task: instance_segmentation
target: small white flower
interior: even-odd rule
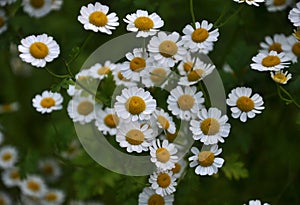
[[[17,1],[18,0],[1,0],[0,2],[0,6],[3,6],[11,4]]]
[[[18,111],[20,106],[19,102],[14,102],[10,103],[0,104],[0,114],[2,113],[13,112]]]
[[[288,18],[295,27],[299,27],[300,25],[300,3],[299,1],[296,5],[296,7],[290,10],[289,13]]]
[[[63,0],[52,0],[51,3],[51,8],[52,10],[56,10],[57,11],[61,9],[63,2]]]
[[[293,0],[266,0],[265,3],[266,6],[268,11],[271,12],[281,11],[286,9],[287,7],[292,5],[293,4]]]
[[[269,36],[267,36],[265,37],[265,41],[260,43],[261,48],[260,52],[268,53],[273,50],[274,51],[278,52],[276,53],[280,53],[284,50],[282,49],[287,46],[287,37],[283,34],[274,34],[273,37]]]
[[[99,131],[103,132],[104,135],[108,135],[106,134],[112,135],[116,135],[119,122],[120,121],[118,116],[115,113],[114,109],[113,109],[106,107],[104,110],[100,109],[97,113],[95,124],[97,127]]]
[[[12,205],[12,201],[9,195],[1,191],[0,194],[0,201],[2,205]]]
[[[8,168],[12,168],[14,166],[18,159],[18,152],[16,148],[12,146],[8,145],[4,146],[0,149],[0,168],[6,169]]]
[[[193,133],[193,137],[195,140],[199,140],[205,144],[205,145],[209,145],[216,144],[219,142],[223,143],[224,142],[224,138],[228,137],[230,131],[230,127],[231,127],[229,123],[227,123],[228,119],[229,118],[225,115],[222,116],[221,110],[212,107],[207,110],[206,108],[201,109],[198,116],[199,120],[191,120],[190,125],[191,125],[190,129]]]
[[[261,205],[262,203],[261,202],[260,200],[250,200],[249,203],[249,205]],[[271,205],[267,203],[263,203],[263,205]],[[245,203],[244,205],[246,205]]]
[[[292,74],[290,73],[287,72],[289,71],[284,72],[283,70],[279,70],[281,71],[270,72],[271,78],[277,83],[281,84],[285,84],[292,78]]]
[[[258,94],[254,94],[251,98],[252,90],[251,88],[242,87],[238,87],[230,91],[232,92],[227,96],[229,97],[226,101],[227,105],[231,106],[233,108],[230,108],[231,112],[232,112],[231,116],[234,118],[239,118],[242,122],[246,122],[248,117],[249,118],[254,118],[256,114],[260,114],[265,107],[263,105],[264,103],[262,97]]]
[[[150,148],[151,162],[155,163],[155,164],[157,168],[158,169],[166,171],[171,169],[175,167],[175,163],[178,161],[178,157],[176,156],[177,150],[177,149],[173,143],[169,143],[167,140],[163,140],[162,143],[161,143],[159,139],[153,141],[152,146],[150,146]]]
[[[77,140],[73,140],[69,145],[67,149],[68,150],[63,151],[61,154],[63,158],[68,159],[72,159],[79,155],[81,151],[81,146],[79,141]]]
[[[20,57],[24,62],[31,63],[31,65],[38,67],[45,67],[47,62],[51,62],[52,61],[59,56],[60,52],[60,48],[56,41],[52,37],[47,35],[48,34],[44,34],[40,35],[36,35],[38,36],[33,35],[29,36],[24,39],[21,40],[21,45],[18,46],[18,49],[21,54],[19,55]]]
[[[61,175],[62,173],[61,168],[56,160],[50,158],[48,159],[44,159],[39,161],[38,166],[38,167],[40,171],[46,179],[52,182],[57,180]]]
[[[138,205],[147,205],[151,204],[164,205],[173,205],[174,198],[174,194],[163,196],[160,195],[155,193],[155,192],[152,188],[148,187],[145,187],[141,193],[139,194]]]
[[[133,87],[131,88],[125,88],[122,90],[122,94],[116,97],[116,101],[114,105],[114,108],[119,118],[126,120],[130,120],[134,121],[141,120],[149,120],[151,116],[151,114],[155,111],[156,107],[156,101],[151,95],[149,91],[145,91],[143,88]]]
[[[23,8],[24,12],[26,12],[29,16],[33,17],[40,18],[47,15],[52,9],[52,0],[33,0],[35,1],[29,0],[23,0],[22,3]]]
[[[262,52],[257,54],[257,55],[252,58],[253,63],[250,65],[252,69],[260,71],[276,71],[280,70],[289,66],[290,62],[290,58],[289,58],[282,52],[278,54],[276,51],[271,50],[269,53]]]
[[[109,73],[113,71],[115,68],[117,66],[109,61],[105,61],[104,65],[97,63],[89,69],[90,73],[90,76],[96,79],[102,80],[103,78],[107,77]]]
[[[47,191],[47,189],[43,179],[41,177],[34,175],[30,175],[20,183],[20,188],[23,194],[28,196],[40,198],[40,197],[44,196],[44,195]]]
[[[191,52],[196,52],[198,51],[206,54],[213,50],[213,43],[217,41],[218,39],[219,34],[218,29],[213,29],[215,30],[209,31],[213,28],[213,24],[205,20],[204,19],[201,23],[197,22],[195,24],[195,28],[194,28],[190,25],[186,25],[184,29],[183,28],[183,33],[186,34],[182,37],[182,41],[183,45],[191,50]]]
[[[265,0],[233,0],[236,2],[240,3],[244,3],[245,2],[249,5],[259,6],[259,4],[257,3],[265,2]]]
[[[151,184],[151,188],[156,191],[154,192],[162,196],[165,196],[170,195],[176,191],[176,188],[175,188],[177,185],[176,179],[171,171],[155,171],[154,173],[150,175],[149,182]]]
[[[121,64],[117,64],[115,69],[112,71],[113,77],[114,80],[116,85],[118,86],[122,85],[126,87],[130,87],[137,86],[137,82],[133,81],[131,81],[131,80],[124,77],[122,73],[121,69],[123,66],[123,65],[125,62]]]
[[[48,190],[44,195],[41,200],[41,204],[44,205],[59,205],[63,203],[65,197],[64,193],[60,190],[55,190],[51,189],[53,190]]]
[[[199,151],[198,148],[194,147],[191,148],[191,151],[194,155],[188,158],[190,159],[187,160],[191,161],[190,163],[190,167],[196,167],[195,169],[195,173],[202,176],[207,175],[212,175],[217,173],[218,172],[218,168],[221,168],[224,162],[224,159],[217,157],[216,159],[216,156],[220,154],[222,152],[222,148],[218,149],[218,145],[214,144],[216,145],[212,145],[208,151]]]
[[[6,22],[7,20],[6,15],[4,10],[0,9],[0,34],[6,31],[7,30],[7,26]]]
[[[63,97],[62,96],[60,93],[53,92],[45,90],[41,95],[37,95],[32,99],[33,107],[35,107],[37,111],[43,113],[41,114],[50,113],[55,110],[61,110],[62,108]]]
[[[21,174],[20,176],[19,168],[15,167],[11,167],[13,168],[6,169],[2,174],[2,180],[5,186],[10,187],[19,186],[21,182]]]
[[[118,26],[119,26],[118,18],[115,12],[108,14],[109,8],[109,7],[98,2],[96,2],[95,5],[91,4],[91,3],[86,6],[82,6],[80,10],[80,16],[78,16],[78,21],[84,25],[84,29],[89,30],[91,30],[95,32],[100,32],[105,33],[111,35],[113,30]]]
[[[176,131],[176,127],[174,122],[171,116],[166,112],[162,109],[158,110],[155,110],[154,115],[157,122],[158,127],[161,128],[169,133],[174,134]]]
[[[203,106],[202,103],[204,103],[203,93],[201,91],[197,92],[196,87],[184,87],[178,86],[172,90],[171,91],[169,96],[168,97],[167,101],[168,105],[168,111],[169,109],[172,113],[172,114],[183,120],[187,120],[194,119],[197,115],[199,111]]]
[[[284,47],[283,45],[283,52],[285,52],[287,57],[290,58],[293,63],[297,63],[300,56],[300,41],[295,38],[295,36],[291,35],[287,37],[287,43]]]
[[[127,27],[126,27],[128,31],[137,32],[136,38],[137,37],[146,37],[150,36],[155,35],[158,30],[164,25],[164,22],[156,13],[148,14],[148,11],[142,10],[137,10],[136,13],[126,15],[126,18],[123,18],[124,22],[128,23]]]
[[[147,70],[149,72],[144,73],[142,76],[142,83],[147,87],[158,87],[163,88],[168,84],[169,80],[168,78],[171,72],[171,70],[169,67],[161,66],[157,63],[150,63],[150,64]]]

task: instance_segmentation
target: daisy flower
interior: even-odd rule
[[[7,169],[2,172],[2,180],[4,184],[6,187],[10,187],[19,186],[21,181],[21,177],[20,172],[18,167],[12,167]]]
[[[117,64],[115,69],[112,71],[113,77],[114,80],[116,85],[118,86],[122,85],[126,87],[132,87],[137,85],[137,82],[131,81],[131,80],[124,77],[122,73],[121,69],[123,66],[122,64],[126,63],[125,62],[121,64]]]
[[[3,147],[0,150],[0,168],[6,169],[8,168],[12,168],[14,166],[18,159],[18,152],[16,148],[12,146],[8,145]]]
[[[147,87],[157,87],[164,88],[168,83],[169,82],[168,77],[170,75],[171,71],[172,70],[168,67],[158,65],[160,64],[155,63],[154,64],[150,64],[150,65],[148,68],[148,72],[147,72],[143,75],[142,76],[142,83]]]
[[[24,39],[21,40],[21,45],[18,46],[18,49],[21,54],[19,55],[21,59],[25,62],[29,63],[34,66],[39,67],[45,67],[47,62],[51,62],[52,61],[59,56],[60,52],[60,48],[56,41],[52,37],[47,35],[48,34],[44,34],[40,35],[36,35],[38,36],[33,35],[29,36]]]
[[[164,22],[156,13],[148,14],[148,11],[142,10],[137,10],[136,13],[126,15],[126,18],[122,19],[129,25],[126,26],[127,30],[133,32],[137,32],[136,38],[137,37],[146,37],[155,35],[158,30],[164,25]]]
[[[245,2],[249,5],[259,6],[259,4],[257,3],[265,2],[265,0],[233,0],[236,2],[240,3],[244,3]]]
[[[297,28],[293,30],[293,34],[292,34],[296,39],[300,41],[300,27]]]
[[[7,19],[5,13],[5,11],[1,9],[0,12],[0,34],[6,31],[7,29],[7,25],[6,23]]]
[[[249,205],[262,205],[262,203],[260,200],[250,200],[249,203]],[[263,203],[263,205],[269,205],[271,204],[265,203]],[[245,203],[244,205],[246,205]]]
[[[226,101],[227,105],[231,106],[233,108],[230,108],[231,112],[232,112],[231,116],[236,119],[236,118],[240,118],[241,122],[246,122],[248,117],[249,118],[254,118],[256,114],[260,114],[265,107],[263,105],[264,103],[262,97],[258,94],[254,94],[251,98],[252,90],[251,88],[241,87],[237,87],[230,92]]]
[[[283,47],[286,47],[287,45],[287,39],[285,35],[283,34],[274,34],[274,36],[273,37],[267,36],[265,37],[265,41],[260,43],[260,45],[262,49],[259,51],[262,52],[269,53],[271,51],[276,51],[278,54],[282,52],[283,51]]]
[[[172,90],[171,89],[170,95],[169,95],[167,100],[168,106],[168,110],[172,112],[172,114],[183,120],[187,121],[196,117],[199,111],[203,106],[202,103],[204,103],[203,93],[200,90],[198,93],[196,87],[185,87],[177,86],[177,87]]]
[[[81,146],[79,141],[77,140],[73,140],[69,145],[67,149],[68,150],[63,151],[61,154],[63,158],[68,159],[69,159],[69,160],[74,158],[80,154],[81,150]]]
[[[44,195],[41,200],[41,204],[44,205],[59,205],[63,203],[65,196],[63,192],[59,190],[48,190]]]
[[[52,0],[22,0],[22,4],[24,12],[26,12],[29,16],[33,17],[40,18],[47,15],[51,11],[52,7]]]
[[[155,191],[155,193],[159,195],[164,196],[170,195],[176,191],[176,188],[175,188],[177,185],[176,179],[171,171],[163,171],[159,170],[150,175],[149,182],[151,184],[151,188]]]
[[[179,33],[175,32],[172,33],[168,35],[164,32],[159,32],[157,36],[153,36],[150,41],[147,47],[151,57],[161,65],[163,66],[172,67],[179,61],[183,59],[187,52],[185,48],[182,47],[182,42],[179,41],[180,37]]]
[[[190,25],[186,25],[184,29],[183,28],[183,33],[186,34],[182,37],[182,41],[183,45],[191,50],[191,52],[197,52],[197,51],[201,52],[205,54],[209,53],[213,48],[213,42],[217,41],[218,39],[219,34],[218,29],[213,29],[215,30],[209,31],[212,29],[213,25],[212,23],[208,23],[208,21],[204,20],[201,23],[197,22],[195,24],[195,28],[194,28]]]
[[[141,193],[139,194],[138,205],[150,205],[148,204],[155,205],[153,204],[162,205],[173,205],[174,198],[174,194],[163,196],[160,195],[155,193],[155,192],[152,188],[148,187],[145,187]]]
[[[280,70],[289,66],[290,60],[285,54],[285,53],[282,52],[278,54],[276,51],[270,51],[269,53],[265,53],[263,52],[259,53],[251,59],[255,63],[253,63],[250,65],[252,69],[260,71],[276,71]]]
[[[41,114],[50,113],[55,110],[61,110],[62,108],[63,97],[62,96],[60,93],[48,91],[46,90],[40,95],[36,95],[32,100],[33,107],[35,107],[37,111],[43,113]]]
[[[97,113],[97,117],[95,123],[99,131],[103,132],[104,135],[108,135],[106,134],[112,135],[116,135],[119,122],[119,118],[115,113],[114,109],[113,109],[106,107],[104,110],[100,109]]]
[[[13,112],[18,111],[20,106],[19,103],[20,102],[14,102],[10,103],[0,104],[0,114],[2,113]]]
[[[146,73],[148,72],[147,68],[148,68],[150,62],[148,56],[148,54],[141,48],[135,48],[132,53],[129,52],[125,55],[128,61],[125,61],[120,67],[122,74],[125,78],[134,81],[140,81],[140,77],[141,77]]]
[[[170,143],[166,140],[164,140],[163,139],[162,144],[159,139],[153,141],[152,146],[149,147],[150,151],[151,158],[151,162],[155,163],[157,169],[164,170],[164,171],[169,170],[175,167],[175,163],[178,161],[178,157],[176,156],[177,150],[176,146],[172,143]]]
[[[51,3],[51,8],[52,10],[56,10],[56,11],[61,9],[63,2],[63,0],[52,0]]]
[[[293,0],[266,0],[265,3],[268,11],[271,12],[281,11],[285,9],[293,3]]]
[[[152,135],[153,131],[148,124],[142,124],[138,122],[128,122],[130,123],[125,123],[121,124],[117,132],[116,137],[116,141],[120,143],[120,147],[125,148],[129,153],[134,152],[140,153],[143,151],[148,151],[152,141],[154,139]]]
[[[5,192],[0,192],[0,204],[5,205],[12,205],[12,201],[8,194],[4,193]]]
[[[145,91],[143,88],[133,87],[131,88],[125,88],[122,90],[122,94],[116,97],[116,101],[114,105],[114,108],[119,118],[126,120],[130,120],[134,121],[141,120],[149,120],[152,113],[155,111],[156,107],[156,101],[151,95],[149,91]]]
[[[18,0],[1,0],[0,2],[0,6],[3,6],[11,4],[17,1]]]
[[[283,70],[279,70],[281,71],[270,72],[271,78],[277,83],[281,84],[285,84],[292,78],[292,74],[290,73],[287,72],[289,71],[284,72]]]
[[[283,47],[283,51],[285,52],[287,57],[290,58],[293,63],[297,63],[298,61],[298,57],[300,57],[300,41],[295,38],[295,36],[291,35],[287,37],[287,45]]]
[[[28,196],[35,197],[39,198],[45,195],[47,191],[46,185],[45,184],[42,178],[38,176],[34,175],[30,175],[20,183],[20,188],[23,194]]]
[[[96,2],[95,5],[91,4],[91,3],[86,6],[82,6],[80,10],[80,14],[78,17],[78,21],[84,25],[84,29],[89,30],[91,30],[95,32],[100,32],[105,33],[111,35],[113,30],[118,26],[119,26],[118,18],[115,12],[108,14],[109,8],[109,7],[98,2]]]
[[[191,120],[190,125],[190,129],[193,133],[193,137],[195,140],[199,140],[205,144],[205,145],[209,145],[216,144],[219,142],[224,143],[224,138],[228,137],[230,130],[231,127],[229,123],[227,123],[228,119],[227,115],[222,115],[221,110],[212,107],[207,110],[206,108],[201,109],[198,115],[199,120]]]
[[[44,176],[47,179],[52,182],[55,181],[61,176],[62,172],[60,167],[57,161],[53,159],[49,158],[50,159],[44,159],[39,161],[38,166],[38,167],[40,171]]]
[[[222,148],[218,149],[218,145],[214,144],[216,145],[212,145],[208,151],[199,151],[198,148],[194,147],[191,148],[191,153],[195,154],[187,159],[192,162],[189,163],[190,167],[196,167],[195,169],[195,173],[202,176],[207,175],[212,175],[217,173],[218,172],[218,168],[221,168],[224,162],[224,159],[217,157],[216,156],[220,154],[222,152]]]
[[[96,79],[102,80],[103,78],[107,77],[109,73],[113,71],[115,68],[117,66],[109,61],[105,61],[104,65],[97,63],[89,69],[90,73],[90,76]]]
[[[175,167],[170,170],[173,172],[173,176],[178,179],[178,178],[182,177],[185,169],[187,165],[187,163],[184,159],[180,159],[182,160],[178,160],[180,161],[175,163]]]
[[[166,131],[172,134],[174,134],[176,131],[176,127],[174,122],[171,116],[166,112],[162,109],[158,110],[155,110],[154,115],[156,119],[158,127],[161,128]]]
[[[299,27],[300,25],[300,3],[299,1],[296,5],[296,7],[290,10],[289,13],[288,18],[295,27]]]
[[[185,56],[183,60],[181,60],[177,67],[178,71],[180,75],[185,76],[193,69],[195,65],[193,64],[200,63],[205,63],[203,62],[198,58],[193,56],[193,58],[190,52],[188,52],[186,56]]]

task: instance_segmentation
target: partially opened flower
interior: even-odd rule
[[[177,185],[176,179],[171,171],[155,171],[154,173],[150,175],[149,182],[151,184],[151,188],[156,191],[154,192],[162,196],[165,196],[170,195],[176,191],[176,188],[175,188]]]
[[[98,2],[97,1],[94,5],[90,3],[86,6],[82,6],[80,12],[80,16],[78,16],[78,21],[83,24],[85,29],[87,30],[91,30],[95,32],[100,32],[108,34],[112,34],[112,30],[113,30],[119,25],[118,20],[116,13],[112,13],[108,14],[109,8],[109,7]]]
[[[22,3],[24,11],[25,12],[32,17],[40,18],[48,14],[52,9],[52,0],[23,0]]]
[[[128,23],[127,27],[126,27],[128,31],[137,32],[137,37],[146,37],[150,36],[155,35],[158,30],[164,25],[164,22],[156,13],[148,14],[148,11],[142,10],[137,10],[136,13],[126,15],[126,18],[123,18],[124,22]]]
[[[52,61],[59,56],[60,52],[60,48],[56,41],[52,37],[47,35],[48,34],[43,34],[41,35],[36,35],[38,36],[33,35],[29,36],[24,39],[21,40],[21,45],[18,46],[18,49],[21,54],[20,53],[20,58],[25,62],[29,63],[34,66],[37,67],[45,67],[47,63]]]
[[[233,0],[236,2],[240,3],[244,3],[244,2],[248,4],[249,5],[259,6],[259,4],[257,3],[265,2],[265,0]]]
[[[264,71],[276,71],[280,70],[289,66],[290,62],[290,58],[287,57],[285,53],[281,52],[282,53],[277,53],[277,52],[273,50],[268,53],[262,52],[258,53],[257,55],[252,58],[253,63],[250,65],[253,70]]]
[[[64,193],[60,190],[56,190],[53,189],[49,190],[44,194],[44,195],[41,200],[41,204],[44,205],[59,205],[63,203],[65,197]]]
[[[299,27],[300,25],[300,2],[299,2],[295,5],[297,6],[289,11],[288,19],[292,22],[295,27]]]
[[[5,13],[5,11],[1,9],[0,12],[0,34],[6,31],[7,29],[7,25],[6,23],[7,19]]]
[[[46,194],[47,190],[44,180],[40,177],[35,175],[30,175],[20,183],[20,188],[23,194],[28,196],[40,198]]]
[[[43,113],[41,114],[50,113],[55,110],[61,110],[62,108],[63,97],[62,96],[60,93],[48,91],[46,89],[41,95],[37,95],[32,99],[33,107],[35,107],[37,111]]]
[[[292,5],[293,4],[293,0],[266,0],[265,3],[268,11],[271,12],[281,11],[286,9],[287,7]]]
[[[270,72],[271,76],[272,79],[277,83],[281,84],[285,84],[292,78],[292,74],[287,71],[283,72],[285,71],[281,70],[280,71]]]
[[[16,148],[12,146],[8,145],[6,145],[0,149],[0,168],[6,169],[8,168],[12,168],[14,166],[18,159],[18,152]]]
[[[163,196],[155,193],[155,192],[152,188],[148,187],[145,187],[141,193],[139,194],[138,205],[173,205],[174,198],[174,194]]]

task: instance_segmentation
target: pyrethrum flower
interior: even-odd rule
[[[106,77],[107,77],[109,73],[113,71],[115,68],[117,66],[109,61],[105,61],[105,63],[103,65],[99,63],[97,63],[89,69],[89,75],[94,78],[97,79],[101,80]]]
[[[47,35],[48,34],[44,34],[40,35],[36,35],[38,36],[33,35],[29,36],[24,39],[21,40],[21,45],[18,46],[18,49],[21,54],[19,55],[21,59],[25,62],[29,63],[34,66],[39,67],[45,67],[47,62],[51,62],[52,61],[59,56],[60,52],[60,48],[56,41],[52,37]]]
[[[59,190],[55,190],[51,189],[53,190],[48,190],[44,195],[41,200],[41,204],[44,205],[59,205],[63,203],[64,199],[65,196],[63,192]]]
[[[37,95],[32,99],[33,107],[35,107],[37,111],[42,113],[42,114],[46,113],[50,113],[55,110],[61,110],[62,108],[63,97],[62,96],[60,93],[53,92],[45,90],[41,95]]]
[[[105,33],[110,35],[115,28],[115,27],[119,25],[118,20],[116,13],[112,13],[108,14],[109,8],[109,7],[98,2],[97,1],[94,5],[90,3],[86,8],[86,6],[82,6],[80,12],[80,16],[78,16],[78,21],[83,24],[85,29],[87,30],[91,30],[95,32],[100,32]]]
[[[259,6],[259,4],[257,3],[265,2],[265,0],[233,0],[236,2],[240,3],[244,3],[245,2],[249,5]]]
[[[261,205],[262,203],[261,202],[260,200],[250,200],[249,203],[249,205]],[[271,205],[267,203],[263,203],[263,205]],[[243,204],[246,205],[248,204]]]
[[[249,118],[254,118],[256,114],[260,114],[264,108],[263,104],[264,104],[262,97],[258,94],[254,94],[251,98],[252,93],[252,89],[251,88],[241,87],[237,87],[231,91],[228,96],[229,97],[226,101],[227,105],[231,106],[233,108],[230,108],[231,112],[232,112],[231,116],[234,118],[240,118],[241,122],[246,122],[248,117]]]
[[[219,142],[223,143],[224,141],[223,137],[224,138],[228,137],[230,130],[231,125],[228,122],[227,124],[228,118],[226,115],[222,115],[221,111],[219,109],[215,108],[210,108],[208,109],[208,110],[205,108],[201,109],[198,116],[199,120],[191,120],[190,125],[191,125],[190,129],[193,133],[193,137],[195,140],[199,140],[205,144],[205,145],[209,145],[216,144]]]
[[[38,167],[40,171],[46,179],[50,181],[51,182],[55,181],[61,176],[62,172],[60,167],[57,161],[53,159],[49,158],[50,159],[44,159],[39,161],[38,166]]]
[[[296,7],[290,10],[288,17],[288,19],[292,22],[295,27],[299,27],[300,25],[300,3],[299,1],[296,5]]]
[[[62,157],[66,159],[72,159],[79,155],[81,151],[81,145],[79,141],[77,140],[73,140],[69,145],[67,149],[61,153]]]
[[[164,170],[164,171],[169,170],[175,167],[175,163],[178,161],[178,157],[176,156],[177,150],[177,149],[173,143],[169,143],[167,140],[163,140],[162,142],[162,144],[158,138],[155,142],[155,139],[150,147],[151,162],[155,163],[157,169]]]
[[[10,187],[19,186],[21,181],[21,175],[19,169],[20,168],[14,167],[7,169],[3,171],[2,176],[2,180],[5,186]]]
[[[208,151],[199,151],[198,148],[194,147],[191,148],[191,151],[194,155],[188,158],[190,159],[187,160],[191,161],[190,163],[190,167],[196,167],[194,172],[198,175],[203,175],[201,176],[208,175],[212,175],[217,173],[218,172],[218,168],[221,168],[224,162],[224,159],[217,157],[216,156],[220,154],[222,152],[222,148],[218,149],[218,145],[212,145]]]
[[[155,118],[157,122],[158,127],[161,128],[169,133],[174,134],[176,131],[176,127],[174,122],[172,118],[168,113],[161,109],[162,110],[156,110],[154,113]]]
[[[152,86],[163,88],[168,84],[168,77],[171,72],[171,70],[169,67],[161,66],[157,63],[153,63],[155,64],[150,64],[147,70],[149,71],[145,73],[142,76],[142,83],[147,87],[154,87]]]
[[[283,47],[283,52],[285,52],[287,57],[290,58],[293,63],[297,63],[300,56],[300,42],[299,40],[294,37],[296,36],[291,35],[287,37],[287,45]]]
[[[6,31],[7,29],[7,25],[6,23],[7,19],[5,13],[5,11],[1,9],[0,12],[0,34]]]
[[[267,36],[265,37],[265,41],[260,43],[261,48],[263,48],[259,51],[262,52],[268,53],[273,50],[274,51],[278,52],[276,53],[280,53],[284,50],[282,49],[287,46],[287,37],[283,34],[274,34],[273,37],[269,36]]]
[[[6,193],[2,192],[0,192],[0,203],[4,205],[12,205],[12,201],[10,197]]]
[[[251,63],[251,65],[250,65],[252,69],[260,71],[276,71],[280,70],[289,66],[290,62],[289,63],[290,59],[282,52],[280,53],[276,53],[278,52],[272,50],[268,53],[263,52],[259,53],[251,59],[255,63]]]
[[[116,135],[117,132],[117,128],[119,124],[119,118],[115,113],[114,109],[108,108],[108,107],[103,110],[101,108],[97,113],[97,117],[95,123],[99,131],[103,132],[104,135],[108,135],[106,134],[112,135]]]
[[[137,82],[133,81],[131,81],[131,80],[124,77],[122,73],[121,69],[123,66],[123,65],[125,62],[122,64],[117,64],[115,69],[112,72],[114,81],[116,85],[124,85],[126,87],[132,87],[137,85]]]
[[[137,32],[137,37],[146,37],[150,36],[155,35],[158,30],[164,25],[164,22],[156,13],[148,14],[148,11],[142,10],[137,10],[136,13],[126,15],[126,18],[123,18],[124,22],[128,23],[127,27],[126,27],[128,31]]]
[[[202,103],[204,103],[203,93],[201,91],[197,92],[196,87],[190,87],[186,86],[184,87],[178,86],[172,90],[171,91],[169,96],[168,97],[167,101],[168,105],[168,111],[169,109],[172,113],[172,114],[183,120],[188,120],[192,119],[196,117],[199,111],[203,106]]]
[[[183,45],[191,50],[191,52],[196,52],[198,51],[206,54],[213,50],[213,43],[217,41],[218,39],[219,34],[218,29],[213,29],[215,30],[209,31],[212,29],[213,25],[212,23],[208,23],[208,21],[204,20],[201,23],[197,22],[195,24],[195,28],[194,28],[190,25],[186,25],[184,29],[183,28],[183,33],[186,34],[182,37],[182,41]]]
[[[5,146],[0,149],[0,168],[6,169],[8,168],[12,168],[14,166],[18,159],[18,153],[16,148],[9,145]]]
[[[174,198],[174,194],[163,196],[160,195],[155,193],[155,192],[152,188],[148,187],[145,187],[141,193],[139,194],[138,205],[155,205],[173,205]]]
[[[148,50],[150,53],[150,57],[151,57],[161,65],[161,66],[172,67],[180,60],[182,60],[187,52],[185,48],[182,47],[182,42],[179,41],[180,37],[179,33],[175,32],[172,33],[168,35],[164,32],[159,32],[157,36],[152,37],[148,45]]]
[[[23,194],[28,196],[40,198],[40,197],[44,196],[44,195],[47,191],[46,185],[45,184],[42,178],[38,176],[34,175],[29,175],[28,177],[21,182],[20,188]]]
[[[266,0],[265,3],[268,11],[271,12],[281,11],[285,9],[293,3],[293,0]]]
[[[281,84],[285,84],[292,78],[292,74],[287,71],[283,72],[285,71],[281,70],[280,71],[270,72],[271,78],[277,83]]]
[[[171,171],[157,171],[150,175],[149,182],[150,184],[151,182],[151,188],[156,191],[154,192],[162,196],[166,196],[171,194],[175,192],[177,184],[176,179]]]
[[[0,114],[3,113],[18,111],[20,106],[19,103],[20,102],[14,102],[10,103],[0,104]]]
[[[156,101],[151,95],[149,91],[145,91],[143,88],[133,87],[131,88],[125,88],[122,90],[122,94],[116,97],[116,101],[114,105],[114,108],[119,118],[126,120],[130,120],[134,121],[141,120],[149,120],[152,113],[155,111],[156,107]]]
[[[38,18],[42,17],[46,15],[51,12],[52,6],[52,0],[23,0],[22,3],[24,12],[25,12],[32,17],[34,17]]]

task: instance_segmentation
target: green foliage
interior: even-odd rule
[[[237,158],[239,158],[238,155],[234,155],[233,153],[233,155],[226,157],[225,158],[225,164],[222,168],[222,170],[227,178],[231,180],[233,179],[237,180],[245,178],[249,177],[248,176],[248,170],[244,167],[244,163]]]

